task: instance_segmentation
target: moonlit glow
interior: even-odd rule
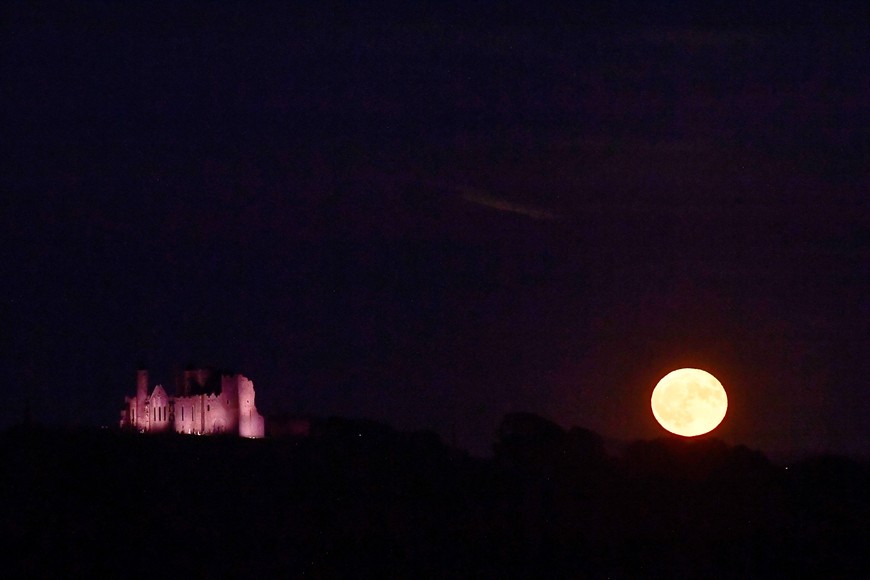
[[[687,437],[697,436],[710,432],[720,424],[726,414],[728,402],[725,390],[719,381],[714,376],[700,369],[684,368],[671,372],[663,377],[654,388],[651,400],[652,411],[657,421],[667,430],[675,434]]]

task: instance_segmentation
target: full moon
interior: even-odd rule
[[[651,401],[653,415],[663,428],[675,434],[687,437],[697,436],[710,432],[720,424],[726,414],[728,402],[726,393],[721,383],[712,375],[700,369],[682,368],[669,373],[662,378],[653,390]]]

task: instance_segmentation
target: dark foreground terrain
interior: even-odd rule
[[[788,466],[775,466],[759,453],[712,439],[640,441],[627,445],[618,458],[607,454],[598,434],[576,428],[566,432],[539,417],[518,415],[506,418],[497,436],[494,460],[473,459],[442,444],[434,434],[400,434],[385,426],[342,420],[324,421],[307,439],[242,440],[168,436],[149,437],[106,431],[13,430],[0,435],[3,471],[1,535],[5,550],[4,577],[267,577],[680,578],[867,577],[868,465],[842,458],[819,457]]]

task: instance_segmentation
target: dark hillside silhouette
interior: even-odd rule
[[[759,452],[713,439],[635,441],[619,457],[607,455],[600,435],[579,427],[566,430],[545,418],[525,413],[506,416],[497,433],[493,459],[476,459],[446,445],[433,432],[405,433],[376,422],[337,418],[312,420],[310,436],[251,440],[138,435],[111,431],[67,431],[30,428],[8,431],[0,436],[0,455],[5,475],[0,485],[3,514],[0,533],[8,541],[6,576],[95,577],[101,575],[149,576],[161,570],[172,577],[370,577],[737,578],[806,575],[818,577],[866,577],[868,566],[866,551],[868,465],[840,457],[816,457],[787,467],[772,464]]]

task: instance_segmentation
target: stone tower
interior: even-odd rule
[[[147,369],[139,369],[137,372],[137,385],[136,392],[135,417],[131,418],[132,425],[140,429],[145,428],[147,422],[146,401],[148,394],[148,387],[149,377]]]

